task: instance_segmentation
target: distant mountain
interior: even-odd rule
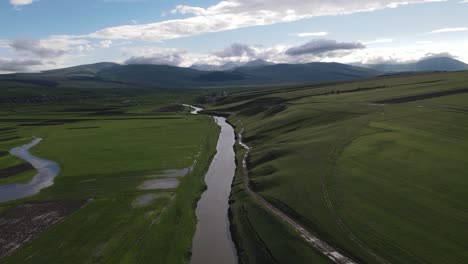
[[[245,67],[253,67],[266,66],[272,65],[276,64],[265,60],[259,59],[248,62],[242,66]]]
[[[420,70],[421,71],[451,71],[468,70],[468,64],[466,64],[458,60],[447,57],[440,57],[438,58],[434,58],[422,60],[416,63],[416,68]]]
[[[119,82],[137,85],[158,87],[163,88],[171,88],[179,86],[182,87],[192,86],[193,79],[201,75],[203,72],[189,68],[185,68],[163,65],[156,65],[143,64],[139,65],[120,65],[102,70],[95,76],[102,80],[109,80],[115,82]]]
[[[274,64],[261,60],[257,60],[248,63],[243,66],[223,71],[203,71],[190,68],[186,68],[163,65],[150,65],[146,64],[136,65],[121,65],[113,63],[100,63],[42,72],[43,73],[29,73],[0,75],[0,83],[13,86],[16,84],[55,87],[80,88],[84,87],[109,88],[121,87],[138,88],[191,88],[221,86],[239,86],[252,85],[306,83],[350,80],[374,77],[382,73],[371,69],[336,63],[283,64]]]
[[[54,70],[44,71],[41,73],[44,75],[48,75],[53,76],[51,75],[60,76],[94,76],[101,71],[110,68],[115,67],[120,65],[116,63],[104,62],[101,63],[83,65],[72,67]]]
[[[200,64],[195,64],[190,67],[190,68],[195,69],[201,71],[224,71],[231,70],[233,69],[244,65],[244,63],[236,62],[227,62],[226,64],[220,65]]]
[[[468,65],[458,60],[452,58],[446,57],[438,57],[432,58],[424,59],[414,63],[388,64],[370,64],[364,66],[372,69],[383,72],[410,72],[433,71],[453,71],[468,70]]]
[[[236,62],[228,62],[222,65],[199,64],[195,64],[190,67],[190,68],[202,71],[227,71],[232,70],[239,67],[254,67],[272,65],[275,63],[270,62],[260,59],[256,60],[254,60],[246,63]]]
[[[248,76],[250,82],[258,84],[261,83],[280,83],[278,84],[287,83],[323,82],[334,81],[338,81],[359,79],[368,78],[380,75],[382,73],[371,69],[343,64],[337,63],[327,63],[315,62],[317,63],[299,64],[279,64],[256,67],[239,67],[232,71],[232,73],[241,74]]]

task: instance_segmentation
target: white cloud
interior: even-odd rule
[[[263,25],[268,25],[295,21],[313,17],[350,14],[358,12],[368,12],[386,8],[395,8],[402,5],[440,1],[445,0],[358,0],[354,1],[342,0],[327,1],[317,0],[244,0],[226,0],[206,8],[194,6],[180,5],[175,8],[172,13],[188,14],[193,16],[188,18],[168,20],[156,23],[133,25],[128,25],[106,28],[93,33],[87,36],[93,38],[116,40],[114,39],[153,41],[155,42],[207,33]]]
[[[10,4],[16,7],[28,5],[32,4],[35,1],[33,0],[9,0]]]
[[[421,41],[416,41],[416,44],[429,44],[433,43],[433,41],[427,40],[423,40]]]
[[[310,37],[325,36],[329,35],[329,32],[305,32],[303,33],[291,34],[292,36],[303,37]]]
[[[463,4],[464,3],[468,3],[468,0],[465,0],[463,1],[458,2]]]
[[[3,58],[2,65],[3,70],[0,71],[5,72],[8,67],[11,70],[18,69],[14,71],[35,71],[66,67],[81,63],[76,59],[78,59],[91,54],[94,49],[91,41],[71,36],[56,35],[43,39],[27,39],[5,40],[0,40],[0,48],[9,50],[16,55],[12,58]]]
[[[26,57],[47,58],[55,58],[64,55],[65,51],[60,49],[49,48],[41,44],[40,40],[24,39],[17,39],[9,43],[9,46],[20,56]]]
[[[370,45],[377,44],[390,43],[394,42],[394,40],[390,38],[379,38],[377,39],[363,42],[364,45]]]
[[[468,45],[468,40],[463,41],[452,41],[430,42],[415,42],[414,44],[410,44],[398,46],[386,47],[369,47],[364,50],[358,50],[351,54],[338,58],[327,58],[323,61],[333,61],[345,63],[359,62],[367,64],[382,61],[405,62],[411,62],[427,57],[428,54],[443,54],[448,52],[455,57],[463,61],[468,62],[468,55],[466,52],[466,48]]]
[[[466,27],[453,27],[451,28],[447,28],[437,29],[430,32],[428,33],[431,34],[447,33],[454,32],[461,32],[468,31],[468,28]]]
[[[141,62],[140,63],[146,62],[156,64],[160,64],[164,63],[177,66],[186,67],[196,64],[200,64],[221,65],[231,61],[236,62],[246,62],[257,59],[261,59],[277,63],[302,63],[317,62],[362,63],[366,64],[382,62],[412,62],[428,56],[428,54],[446,54],[448,51],[458,59],[468,62],[468,56],[466,52],[466,46],[468,46],[468,41],[439,42],[416,42],[413,44],[397,46],[376,46],[368,47],[364,49],[359,45],[355,43],[341,43],[328,41],[325,49],[322,44],[317,54],[317,45],[300,46],[301,56],[289,56],[288,51],[299,48],[295,46],[285,45],[267,46],[239,44],[231,45],[220,51],[208,53],[193,53],[182,50],[174,49],[146,47],[144,48],[125,48],[126,52],[124,56],[128,58],[132,58],[131,63]],[[219,56],[220,54],[224,55],[229,54],[229,56]]]
[[[99,47],[104,48],[110,48],[112,46],[113,42],[112,40],[104,40],[99,42]]]
[[[9,43],[10,45],[10,41],[8,40],[7,40],[0,39],[0,48],[8,48],[10,47]]]

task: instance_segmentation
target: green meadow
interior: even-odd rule
[[[60,163],[61,171],[54,181],[54,185],[43,190],[37,195],[19,200],[0,204],[0,212],[26,202],[72,200],[90,200],[85,206],[5,259],[5,263],[188,263],[196,221],[194,210],[196,202],[204,188],[204,174],[214,153],[219,129],[209,116],[193,116],[186,111],[178,112],[159,112],[169,101],[174,102],[170,97],[147,96],[143,99],[138,97],[131,97],[131,102],[122,103],[123,99],[105,99],[82,102],[16,105],[2,108],[0,115],[0,126],[7,129],[0,134],[0,150],[5,151],[30,141],[35,137],[42,137],[43,141],[31,149],[31,154]],[[179,188],[164,190],[139,190],[139,186],[146,180],[163,178],[166,170],[180,170],[192,167],[188,175],[181,177]],[[15,182],[26,182],[35,174],[32,170],[1,180],[0,185]],[[9,155],[0,157],[0,170],[23,162]],[[153,194],[154,199],[139,205],[135,202],[144,194]],[[180,100],[190,102],[194,98],[180,96]]]
[[[464,263],[468,257],[468,249],[466,245],[468,216],[468,164],[465,157],[468,152],[468,92],[453,92],[468,87],[468,72],[386,76],[359,81],[302,85],[223,88],[227,96],[215,90],[154,91],[113,88],[75,88],[63,93],[92,93],[89,98],[71,97],[70,101],[31,102],[28,94],[53,96],[54,91],[45,89],[31,93],[28,86],[19,90],[19,96],[26,96],[22,103],[2,102],[0,109],[0,171],[25,163],[7,153],[12,148],[31,141],[36,136],[44,140],[30,150],[35,156],[59,162],[61,169],[52,186],[31,197],[0,204],[0,214],[26,202],[88,200],[87,204],[2,261],[6,263],[189,263],[191,246],[196,224],[195,205],[205,187],[203,176],[214,154],[220,128],[206,115],[191,115],[188,110],[173,105],[183,103],[203,103],[212,112],[227,113],[237,132],[244,130],[245,141],[252,149],[248,162],[252,189],[323,240],[361,263]],[[232,186],[230,215],[232,234],[241,263],[329,263],[329,259],[323,256],[302,239],[296,232],[249,196],[245,189],[242,171],[238,169]],[[181,177],[179,187],[165,190],[143,190],[138,188],[144,181],[164,178],[165,171],[192,168],[186,177]],[[0,179],[0,185],[27,182],[35,175],[35,170],[27,169]],[[244,151],[236,145],[237,164],[242,162]],[[154,197],[141,204],[137,201],[145,195]],[[4,90],[11,96],[15,95],[15,89]]]
[[[360,262],[367,263],[462,263],[468,259],[468,249],[466,245],[468,216],[468,180],[466,156],[468,150],[468,92],[399,103],[383,104],[376,102],[468,87],[468,72],[423,74],[410,76],[388,76],[363,81],[321,85],[280,87],[252,91],[240,90],[211,106],[210,110],[231,113],[230,119],[238,131],[245,127],[245,142],[253,148],[249,160],[252,188],[275,206],[296,219],[310,231]],[[243,189],[242,177],[238,175],[231,196],[234,235],[237,240],[241,261],[245,263],[285,263],[288,259],[295,263],[320,263],[327,260],[320,258],[280,221],[250,198]]]

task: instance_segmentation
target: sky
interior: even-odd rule
[[[255,0],[23,0],[0,0],[0,73],[21,72],[33,72],[99,62],[114,62],[124,64],[164,64],[183,67],[199,64],[221,65],[230,61],[243,62],[260,59],[278,63],[338,62],[343,63],[362,63],[366,64],[411,62],[428,57],[448,56],[468,63],[468,0]]]

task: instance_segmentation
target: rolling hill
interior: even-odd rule
[[[43,73],[28,73],[0,75],[0,82],[12,84],[17,83],[40,86],[69,87],[81,87],[85,86],[105,88],[117,85],[124,87],[167,88],[189,88],[231,86],[240,86],[260,84],[278,84],[324,82],[339,80],[353,80],[374,77],[382,73],[371,69],[336,63],[283,64],[272,65],[265,61],[254,61],[241,67],[226,71],[202,71],[191,68],[186,68],[163,65],[136,64],[132,65],[122,65],[111,63],[100,63],[42,72]]]
[[[363,67],[337,63],[328,63],[318,62],[303,64],[275,64],[262,60],[255,60],[240,66],[234,63],[226,64],[220,67],[230,70],[216,70],[210,65],[199,65],[200,71],[194,67],[187,68],[164,65],[138,64],[123,65],[106,62],[47,71],[39,73],[24,73],[0,75],[0,85],[11,87],[18,86],[84,88],[182,88],[219,87],[241,86],[313,83],[336,81],[345,81],[370,78],[388,73],[399,72],[448,71],[468,70],[468,65],[460,61],[450,58],[430,58],[413,63],[405,64],[389,64],[367,65]]]

